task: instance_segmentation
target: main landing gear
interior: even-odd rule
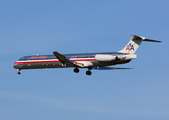
[[[92,73],[90,70],[93,68],[88,68],[87,72],[86,70],[86,75],[91,75]],[[78,68],[74,68],[74,72],[77,73],[79,72],[79,69]]]
[[[20,71],[22,70],[20,69],[19,68],[17,74],[20,75],[22,73]]]
[[[91,67],[87,69],[89,70],[87,72],[86,70],[86,75],[90,75],[89,76],[92,74],[91,70],[92,68]]]
[[[86,75],[91,75],[92,73],[89,69],[87,72],[86,70]]]
[[[79,69],[78,68],[74,68],[74,72],[77,73],[79,72]]]

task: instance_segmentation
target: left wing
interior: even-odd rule
[[[53,53],[63,65],[63,66],[76,67],[81,67],[85,66],[81,63],[79,63],[72,61],[64,56],[64,55],[61,54],[56,51],[53,52]]]
[[[92,69],[99,70],[109,70],[122,69],[134,69],[132,68],[124,68],[112,67],[92,67]]]

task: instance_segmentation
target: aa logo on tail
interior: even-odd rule
[[[134,50],[134,46],[130,43],[129,43],[126,48],[126,52],[127,50],[131,51],[129,50]]]

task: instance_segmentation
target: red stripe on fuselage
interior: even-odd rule
[[[42,61],[38,61],[34,60],[36,61],[18,61],[13,64],[18,64],[31,63],[43,63],[56,62],[61,62],[58,60],[48,60]],[[94,57],[93,59],[74,59],[70,61],[95,61]]]

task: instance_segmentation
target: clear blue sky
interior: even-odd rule
[[[133,0],[86,0],[82,1],[76,0],[69,1],[49,0],[5,0],[0,2],[0,61],[1,65],[0,74],[0,119],[5,120],[93,120],[169,120],[169,84],[168,71],[169,65],[168,61],[169,57],[168,51],[169,39],[169,1],[165,0],[143,0],[139,1]],[[164,41],[161,43],[153,43],[143,42],[137,51],[138,58],[125,65],[119,65],[116,67],[130,67],[136,69],[128,70],[100,71],[92,70],[93,74],[90,76],[86,76],[85,69],[80,70],[80,74],[74,74],[73,69],[23,70],[20,76],[16,74],[17,70],[13,69],[12,64],[21,57],[26,55],[47,54],[52,54],[53,50],[63,54],[68,53],[108,52],[113,52],[121,50],[128,42],[132,34],[143,36],[149,38]]]

